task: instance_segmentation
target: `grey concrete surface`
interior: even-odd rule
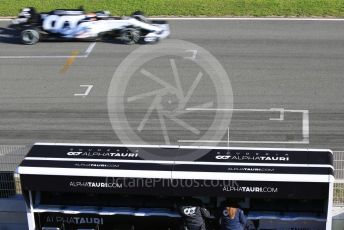
[[[229,136],[225,133],[220,140],[225,141],[229,138],[231,146],[258,146],[275,147],[328,148],[335,150],[342,150],[344,146],[344,93],[343,89],[344,55],[344,22],[330,21],[191,21],[171,21],[171,39],[181,39],[198,45],[209,51],[222,65],[228,74],[233,91],[233,109],[264,109],[268,111],[234,111],[229,128]],[[97,43],[88,58],[77,58],[65,74],[59,73],[68,58],[12,58],[16,56],[68,56],[76,50],[83,54],[91,43],[80,42],[49,42],[31,46],[26,46],[15,43],[13,39],[7,36],[8,31],[4,30],[7,23],[0,22],[0,144],[28,144],[45,141],[56,142],[119,143],[118,132],[126,132],[125,128],[114,133],[109,120],[107,105],[107,95],[110,83],[114,73],[124,58],[140,45],[126,46],[115,42]],[[152,114],[140,136],[146,143],[157,144],[166,144],[158,115]],[[125,105],[126,116],[131,125],[126,128],[136,130],[146,113],[150,104],[149,99],[138,100],[133,104]],[[158,89],[158,85],[138,72],[127,85],[122,85],[130,91],[117,97],[125,97]],[[215,92],[213,83],[208,79],[195,90],[196,94],[187,106],[192,107],[213,99],[217,96],[228,97],[226,91]],[[279,113],[267,110],[271,108],[282,108],[292,110],[309,110],[309,143],[298,143],[302,138],[302,113],[285,113],[284,121],[272,121],[268,119],[279,117]],[[168,56],[148,63],[144,68],[167,82],[174,82]],[[176,62],[183,87],[187,92],[199,71],[195,65],[177,57]],[[186,121],[201,132],[206,132],[213,120],[214,114],[202,111],[198,111],[185,116]],[[197,134],[190,132],[180,125],[166,120],[166,124],[171,144],[182,144],[177,140],[201,138]],[[85,91],[79,85],[94,85],[88,97],[78,97],[73,94]],[[166,111],[173,110],[175,95],[163,97],[165,106],[173,105]],[[243,141],[256,141],[256,143],[232,143],[236,140]],[[125,142],[139,142],[138,137],[133,137]],[[215,103],[215,109],[228,106]],[[217,143],[198,143],[214,146]],[[193,55],[191,51],[186,51],[186,56]],[[217,133],[216,127],[211,132]]]

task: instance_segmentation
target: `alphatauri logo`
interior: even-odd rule
[[[78,156],[82,154],[82,152],[68,152],[67,155],[70,156]]]
[[[183,211],[186,216],[193,216],[196,212],[196,207],[188,207],[189,208],[185,208]]]
[[[76,217],[60,216],[47,216],[46,221],[48,223],[57,223],[76,224],[94,224],[103,225],[104,223],[104,221],[102,217],[80,217],[74,216]]]
[[[216,158],[218,160],[230,160],[247,161],[251,161],[249,160],[258,161],[289,161],[289,156],[241,156],[221,155],[217,155]]]
[[[79,187],[96,188],[115,188],[119,189],[123,187],[123,185],[119,183],[113,183],[95,182],[85,182],[75,181],[71,181],[69,184],[70,187]]]
[[[268,187],[244,186],[225,186],[223,189],[223,191],[228,192],[236,192],[253,193],[276,193],[278,192],[278,188],[276,187]]]
[[[138,158],[139,156],[139,154],[135,152],[118,152],[120,151],[114,152],[92,152],[74,151],[69,151],[71,152],[67,152],[67,156],[72,156],[91,157],[110,157],[129,158]]]

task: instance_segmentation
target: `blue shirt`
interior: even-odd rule
[[[230,217],[228,213],[226,208],[224,208],[221,214],[221,230],[243,230],[246,224],[247,220],[242,210],[238,208],[236,213],[233,219],[230,219]]]

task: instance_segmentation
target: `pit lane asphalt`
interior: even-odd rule
[[[334,150],[344,150],[344,23],[333,21],[256,21],[252,20],[210,21],[176,20],[171,22],[171,39],[181,39],[198,45],[209,51],[222,65],[228,74],[234,94],[234,109],[249,109],[245,111],[234,111],[229,132],[229,139],[243,141],[243,143],[230,143],[231,146],[252,146],[314,148],[330,148]],[[0,22],[0,144],[31,144],[35,142],[74,142],[97,143],[120,143],[119,137],[113,130],[109,121],[107,105],[107,94],[110,82],[117,67],[129,53],[140,45],[129,46],[110,42],[98,42],[87,58],[77,58],[65,74],[59,73],[70,54],[77,49],[82,56],[91,43],[83,42],[49,42],[31,46],[18,45],[12,38],[8,37],[7,22]],[[309,143],[297,143],[302,137],[302,114],[286,112],[283,121],[270,121],[270,117],[279,118],[279,112],[268,112],[269,108],[282,108],[292,110],[309,110]],[[158,116],[152,116],[143,131],[144,139],[151,144],[165,144]],[[197,135],[172,122],[167,124],[172,144],[182,144],[176,140],[197,139]],[[150,104],[146,101],[136,101],[134,107],[126,115],[135,128],[142,120]],[[172,82],[171,67],[157,61],[146,68],[166,81]],[[204,132],[207,126],[213,117],[207,113],[199,111],[193,114],[189,124]],[[189,88],[197,73],[196,66],[184,66],[176,61],[181,77],[188,80],[182,82],[184,89]],[[190,107],[204,102],[204,98],[215,96],[210,90],[212,86],[209,81],[204,83]],[[142,90],[149,81],[142,75],[142,79],[130,84],[131,91],[143,92],[149,88]],[[89,95],[85,97],[73,96],[86,90],[79,85],[93,85]],[[30,56],[66,56],[66,58],[30,58]],[[12,58],[16,56],[26,56],[26,58]],[[137,138],[132,138],[130,142],[135,143]],[[253,109],[267,109],[260,112]],[[227,140],[226,133],[222,140]],[[165,103],[170,103],[172,97]]]

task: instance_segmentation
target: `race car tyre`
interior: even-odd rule
[[[40,38],[40,32],[35,29],[29,28],[31,29],[26,29],[22,31],[20,37],[23,44],[29,45],[33,45],[39,42]]]
[[[122,30],[121,34],[121,38],[124,43],[129,45],[138,43],[139,42],[141,37],[141,33],[138,29],[132,28],[129,28]]]

